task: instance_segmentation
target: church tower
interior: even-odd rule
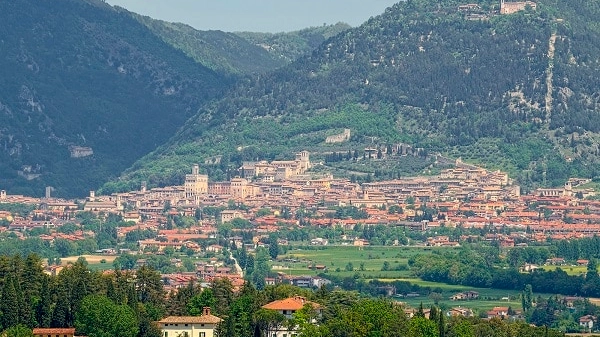
[[[194,199],[196,204],[199,204],[200,196],[208,192],[208,176],[206,175],[200,174],[200,169],[198,164],[194,164],[192,168],[192,173],[186,175],[185,180],[185,184],[184,186],[187,199]]]

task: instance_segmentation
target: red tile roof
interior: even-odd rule
[[[70,335],[74,335],[75,331],[75,328],[34,328],[33,330],[33,334],[35,335],[46,334],[44,335],[52,334],[56,334],[65,335],[63,334]]]
[[[274,301],[263,306],[262,308],[266,309],[275,310],[298,310],[302,309],[305,304],[310,304],[315,309],[321,308],[319,304],[314,302],[308,301],[304,297],[298,296],[294,296],[286,299]]]

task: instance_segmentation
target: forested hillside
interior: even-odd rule
[[[274,57],[287,63],[294,61],[300,57],[310,53],[328,39],[341,33],[351,28],[348,24],[340,22],[332,25],[325,25],[318,27],[311,27],[297,31],[277,33],[239,32],[233,33],[268,51]]]
[[[220,153],[231,154],[216,167],[207,169],[216,174],[229,170],[227,160],[237,161],[231,167],[243,160],[288,156],[299,149],[318,151],[363,149],[366,143],[378,145],[401,141],[425,148],[428,152],[438,152],[509,171],[527,187],[562,184],[566,177],[575,175],[593,177],[597,175],[599,118],[597,109],[600,89],[594,79],[600,77],[600,29],[595,18],[600,14],[600,1],[573,1],[543,0],[538,2],[537,11],[529,8],[511,15],[499,15],[499,3],[494,1],[476,1],[480,8],[459,10],[460,1],[450,0],[440,1],[410,0],[399,3],[357,28],[348,30],[330,39],[311,54],[286,67],[252,81],[239,84],[226,98],[206,107],[167,144],[139,162],[123,176],[129,180],[148,180],[155,184],[176,181],[191,162],[202,161]],[[353,135],[349,143],[335,146],[324,144],[325,137],[345,128],[351,129]],[[123,188],[118,184],[111,184],[109,189]]]
[[[308,28],[297,31],[277,33],[243,32],[201,31],[182,23],[172,23],[153,19],[149,17],[131,13],[133,17],[145,25],[154,33],[162,39],[198,62],[220,73],[230,76],[236,76],[267,73],[288,64],[305,55],[309,54],[326,40],[350,28],[347,24],[341,23]]]
[[[38,196],[43,194],[44,186],[53,186],[57,196],[81,196],[110,178],[115,177],[138,158],[151,151],[171,137],[186,120],[195,114],[201,103],[222,93],[228,84],[224,77],[200,65],[165,43],[127,13],[114,9],[101,1],[43,0],[13,0],[0,2],[0,165],[0,188],[11,192]]]
[[[131,13],[133,16],[166,42],[179,49],[199,63],[222,74],[232,76],[261,73],[273,70],[286,64],[286,60],[273,55],[264,48],[254,44],[236,34],[219,31],[200,31],[182,23],[172,23],[153,19],[149,17]],[[308,50],[303,50],[303,53],[308,53]]]

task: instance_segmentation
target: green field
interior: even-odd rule
[[[351,276],[358,272],[365,279],[394,279],[411,277],[407,264],[409,258],[417,254],[430,253],[436,250],[449,250],[453,248],[409,247],[388,247],[378,246],[360,248],[352,246],[326,246],[306,250],[296,249],[288,251],[286,255],[278,257],[278,261],[273,262],[273,271],[282,272],[288,275],[313,275],[324,271],[313,271],[307,267],[313,264],[327,266],[327,272],[335,276]],[[382,271],[385,262],[389,263],[389,270]],[[347,270],[348,263],[352,264],[353,270]],[[296,260],[298,262],[289,262],[284,259]]]
[[[541,266],[541,268],[547,271],[551,271],[555,270],[559,268],[566,272],[567,274],[572,275],[585,275],[587,271],[587,266]]]
[[[413,279],[401,279],[424,287],[430,287],[435,291],[440,291],[443,299],[438,302],[438,306],[443,308],[462,307],[467,307],[477,311],[486,311],[496,306],[509,306],[516,310],[521,310],[520,292],[496,289],[468,287],[459,285],[452,285],[434,282],[430,282],[412,278]],[[410,298],[398,298],[398,300],[405,303],[411,307],[418,307],[422,302],[425,307],[430,307],[435,304],[432,298],[425,296]],[[480,295],[478,300],[462,301],[453,301],[449,298],[458,292],[469,291],[478,291]],[[541,295],[547,297],[550,295]]]
[[[360,248],[352,246],[325,246],[312,249],[294,249],[272,262],[273,272],[280,272],[289,275],[314,275],[324,272],[320,270],[313,270],[308,267],[314,264],[327,266],[327,274],[340,277],[353,276],[357,273],[365,280],[376,279],[383,281],[393,281],[397,280],[406,281],[424,287],[430,287],[432,291],[442,294],[438,304],[444,308],[448,308],[460,306],[470,308],[477,312],[485,311],[497,306],[509,306],[516,310],[521,310],[520,292],[485,288],[478,288],[424,281],[411,274],[407,264],[410,257],[419,254],[429,254],[439,251],[449,251],[457,248],[419,247],[391,247],[375,246]],[[434,304],[434,300],[428,296],[410,297],[411,298],[395,297],[399,301],[404,302],[411,307],[418,307],[422,302],[424,306],[429,307]],[[470,290],[479,292],[480,298],[476,300],[466,301],[453,301],[449,299],[455,293]],[[388,262],[391,270],[382,271],[383,263]],[[351,262],[353,270],[349,271],[345,267]],[[393,270],[398,266],[404,266],[402,270]],[[551,296],[548,294],[538,294],[544,297]]]

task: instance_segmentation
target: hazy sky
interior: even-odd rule
[[[372,16],[380,15],[388,7],[400,0],[106,0],[109,4],[123,7],[131,11],[158,19],[174,22],[182,22],[201,30],[246,31],[267,32],[276,32],[297,30],[311,26],[341,22],[345,22],[353,26],[358,26]]]

